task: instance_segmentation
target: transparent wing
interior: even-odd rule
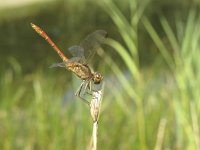
[[[66,62],[63,62],[59,63],[55,63],[50,66],[49,67],[49,68],[62,67],[66,67]]]
[[[81,46],[84,50],[84,55],[86,59],[87,60],[91,58],[95,53],[96,49],[98,49],[101,45],[105,41],[107,36],[107,32],[104,30],[97,30],[87,36],[80,44],[80,48]]]
[[[79,63],[83,64],[84,63],[81,57],[73,57],[67,61],[62,62],[58,63],[56,63],[52,64],[49,68],[62,67],[67,67],[69,64],[74,63]]]
[[[72,54],[73,58],[69,60],[79,61],[77,62],[81,63],[85,63],[86,61],[84,55],[84,49],[81,47],[77,45],[75,45],[71,47],[67,50]]]
[[[84,49],[81,47],[77,45],[73,45],[75,46],[71,46],[68,50],[72,55],[74,57],[80,57],[84,56]]]

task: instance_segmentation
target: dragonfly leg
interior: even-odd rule
[[[90,80],[89,84],[88,89],[89,87],[89,91],[92,91],[92,82]]]
[[[80,95],[82,88],[85,83],[85,81],[83,81],[79,87],[75,94],[76,96]]]
[[[84,90],[83,94],[86,95],[84,94],[92,95],[92,92],[97,92],[98,90],[93,89],[92,86],[92,81],[90,80],[89,79],[87,83],[86,81],[86,85],[84,86]]]
[[[83,93],[84,95],[88,93],[88,88],[90,91],[90,83],[91,81],[90,80],[86,80]]]
[[[88,83],[88,88],[90,92],[97,92],[98,90],[93,89],[92,86],[92,82],[90,81],[89,85]],[[87,92],[88,94],[93,95],[91,93]]]
[[[89,95],[92,95],[91,91],[92,93],[92,83],[93,82],[89,81],[86,88],[89,90],[85,92]]]
[[[84,95],[89,94],[87,95],[92,95],[91,91],[92,92],[93,91],[92,88],[92,84],[91,80],[87,80],[87,81],[84,87],[84,92],[83,93]]]
[[[81,93],[83,86],[85,83],[85,81],[83,81],[77,91],[76,90],[75,96],[79,96],[78,97],[82,99],[80,100],[84,100],[82,101],[89,105],[90,105],[90,104],[87,100],[82,97],[81,98]]]

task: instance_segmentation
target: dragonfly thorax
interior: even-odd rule
[[[93,75],[93,80],[94,84],[98,84],[103,80],[103,76],[99,73],[98,72],[94,72]]]

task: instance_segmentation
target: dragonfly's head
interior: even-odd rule
[[[94,72],[93,74],[93,78],[94,84],[98,84],[103,80],[103,76],[99,73],[98,72]]]

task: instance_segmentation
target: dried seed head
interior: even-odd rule
[[[91,99],[90,107],[90,111],[93,121],[94,122],[98,121],[98,119],[100,111],[101,103],[102,95],[102,91],[100,90],[101,91],[97,91],[93,92],[92,101]]]

